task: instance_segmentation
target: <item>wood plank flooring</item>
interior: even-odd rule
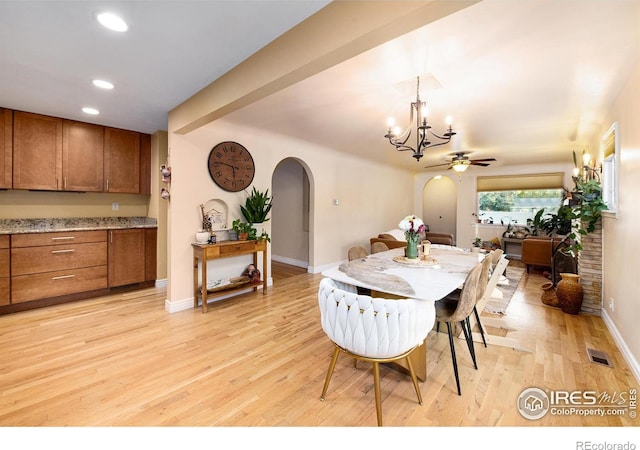
[[[250,293],[211,304],[207,315],[196,309],[170,314],[164,311],[165,290],[155,288],[0,316],[0,426],[376,426],[372,370],[365,362],[355,368],[348,358],[340,357],[325,401],[318,400],[333,348],[320,327],[316,294],[321,275],[282,272],[274,274],[274,286],[266,294]],[[637,426],[639,422],[626,416],[547,416],[535,422],[523,418],[516,409],[516,400],[523,389],[534,386],[549,390],[584,390],[625,392],[638,385],[600,318],[586,315],[571,316],[541,303],[539,286],[547,280],[537,274],[525,274],[507,311],[506,321],[517,330],[507,333],[530,352],[495,346],[476,346],[479,370],[475,371],[461,340],[457,344],[463,396],[457,396],[446,333],[430,332],[428,339],[428,381],[420,383],[424,404],[418,405],[409,377],[386,366],[381,368],[383,421],[386,426]],[[586,346],[609,353],[615,368],[594,364],[587,359]]]

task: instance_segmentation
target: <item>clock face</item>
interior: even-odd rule
[[[213,181],[220,187],[225,190],[233,192],[241,191],[249,186],[252,182],[255,172],[255,167],[253,159],[248,150],[243,146],[235,142],[225,141],[214,146],[209,155],[208,162],[208,167],[209,173]]]

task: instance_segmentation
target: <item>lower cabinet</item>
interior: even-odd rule
[[[156,251],[157,229],[153,228],[145,228],[143,229],[126,229],[109,231],[109,287],[115,287],[146,282],[155,280],[156,274]]]
[[[7,305],[10,303],[10,255],[9,244],[10,240],[8,235],[0,236],[0,306]]]
[[[0,235],[0,314],[109,293],[109,288],[130,285],[144,286],[156,281],[156,252],[157,228],[134,228],[128,229],[69,232],[52,232]]]
[[[12,235],[11,240],[11,300],[12,304],[79,293],[107,288],[107,274],[106,231],[88,231],[84,232],[61,232]]]

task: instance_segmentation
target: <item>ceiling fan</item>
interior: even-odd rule
[[[469,159],[466,152],[459,152],[452,154],[453,158],[446,163],[429,166],[424,167],[427,168],[431,168],[449,165],[449,169],[453,169],[457,172],[461,173],[465,171],[469,167],[467,166],[473,165],[485,167],[490,165],[489,162],[492,161],[498,161],[494,158],[474,159]]]

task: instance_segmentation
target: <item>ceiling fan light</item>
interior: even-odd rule
[[[454,161],[452,164],[452,169],[458,173],[462,173],[466,171],[469,165],[469,161]]]

